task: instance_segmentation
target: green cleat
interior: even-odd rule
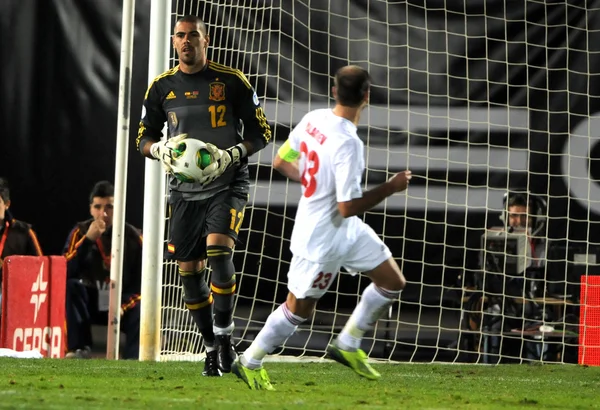
[[[354,370],[357,374],[370,380],[376,380],[380,378],[381,374],[371,367],[367,361],[367,355],[363,350],[359,349],[355,351],[347,351],[341,349],[334,344],[330,344],[327,348],[327,356],[332,359]]]
[[[239,378],[243,380],[248,386],[252,390],[275,390],[270,381],[266,370],[262,367],[255,369],[250,369],[242,365],[238,357],[233,363],[231,367],[232,372]]]

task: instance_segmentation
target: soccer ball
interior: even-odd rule
[[[199,182],[204,175],[203,170],[213,163],[213,156],[207,149],[205,143],[199,140],[191,138],[187,138],[179,142],[172,152],[172,164],[171,162],[172,173],[179,181],[189,183]]]

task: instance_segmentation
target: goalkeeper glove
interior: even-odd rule
[[[201,182],[203,185],[207,185],[211,183],[224,173],[228,169],[233,165],[240,163],[241,159],[247,155],[247,148],[241,143],[224,150],[217,148],[214,144],[207,143],[206,148],[211,154],[217,166],[210,170]]]
[[[171,173],[172,171],[171,165],[173,160],[173,151],[177,149],[179,142],[180,142],[187,138],[187,134],[181,134],[171,138],[154,143],[150,147],[150,153],[152,157],[160,161],[163,168],[167,173]]]

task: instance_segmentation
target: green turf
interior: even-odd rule
[[[383,374],[382,379],[374,382],[362,379],[343,366],[333,363],[267,363],[266,367],[277,392],[251,391],[232,374],[219,378],[205,378],[200,375],[202,364],[177,362],[165,363],[94,360],[66,360],[0,359],[0,408],[53,409],[160,409],[172,408],[193,409],[197,408],[220,409],[367,409],[433,409],[456,408],[464,409],[509,408],[579,409],[600,408],[600,368],[565,365],[504,365],[491,367],[471,365],[390,364],[374,365]]]

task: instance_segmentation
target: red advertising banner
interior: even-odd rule
[[[44,357],[59,358],[64,357],[66,336],[65,329],[66,259],[61,256],[36,257],[31,256],[10,256],[4,259],[2,274],[2,317],[0,333],[0,347],[21,351],[38,350]]]
[[[581,289],[580,324],[579,347],[579,364],[600,366],[600,276],[581,276]]]

